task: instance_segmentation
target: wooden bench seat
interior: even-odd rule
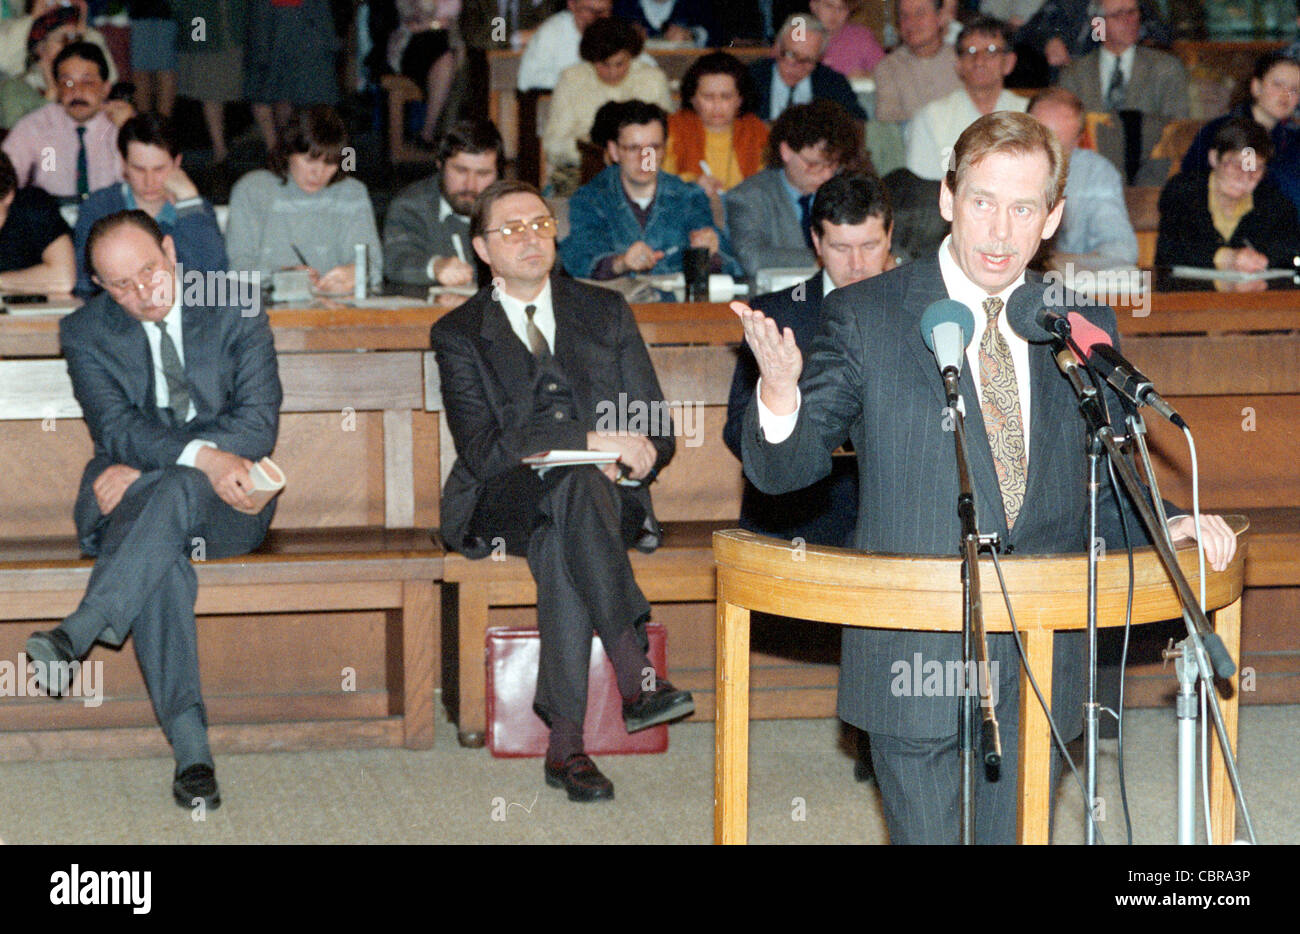
[[[458,688],[458,738],[463,746],[477,747],[484,745],[486,725],[486,635],[490,608],[536,605],[537,590],[525,558],[509,556],[472,560],[448,551],[443,564],[443,580],[458,614],[459,683]],[[652,555],[629,551],[635,578],[650,603],[681,603],[714,601],[716,592],[712,545],[713,531],[736,527],[736,521],[725,522],[689,521],[664,523],[664,542]]]
[[[1248,532],[1249,542],[1246,569],[1246,587],[1300,587],[1300,507],[1275,507],[1271,508],[1252,508],[1241,510],[1252,523]]]
[[[284,391],[277,459],[290,479],[267,540],[252,554],[216,560],[192,554],[199,584],[196,608],[202,672],[213,746],[218,752],[389,745],[428,749],[433,744],[435,687],[438,682],[441,546],[427,531],[432,508],[417,501],[417,465],[415,420],[425,416],[423,354],[409,352],[280,354],[280,373]],[[28,520],[8,520],[0,533],[0,625],[0,659],[17,660],[27,635],[71,613],[83,596],[94,562],[81,557],[76,540],[67,533],[77,480],[90,448],[62,360],[0,361],[0,423],[6,426],[0,464],[29,460],[48,467],[47,484]],[[167,742],[158,728],[132,652],[95,648],[86,661],[102,663],[104,703],[93,709],[71,698],[57,703],[42,697],[0,697],[0,759],[167,754]],[[0,496],[11,502],[21,488],[0,478]]]

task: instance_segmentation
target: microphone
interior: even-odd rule
[[[955,405],[959,394],[958,383],[967,348],[973,336],[974,326],[974,316],[964,304],[952,299],[944,299],[932,303],[923,313],[920,324],[921,335],[928,349],[934,354],[943,378],[950,405]]]
[[[1148,406],[1160,415],[1181,428],[1187,428],[1186,423],[1176,411],[1155,389],[1151,381],[1115,348],[1109,335],[1077,312],[1070,312],[1069,319],[1075,341],[1086,355],[1088,362],[1105,381],[1123,397],[1139,407]]]
[[[1026,282],[1016,289],[1008,299],[1005,312],[1008,323],[1015,333],[1030,343],[1047,343],[1059,338],[1063,340],[1070,337],[1070,324],[1065,316],[1047,309],[1046,288],[1040,283]]]

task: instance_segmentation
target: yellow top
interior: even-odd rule
[[[729,125],[724,131],[705,130],[705,159],[711,172],[721,183],[724,189],[730,189],[744,180],[732,143],[733,131]],[[685,181],[692,182],[696,181],[702,173],[699,166],[678,166],[672,136],[668,142],[663,165],[664,171],[677,175]]]
[[[1212,176],[1209,183],[1208,206],[1214,227],[1226,241],[1230,241],[1241,219],[1253,209],[1253,196],[1248,194],[1234,204],[1226,206],[1217,200],[1213,185]]]

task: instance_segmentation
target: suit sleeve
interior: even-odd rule
[[[221,412],[213,419],[206,421],[197,419],[188,427],[187,440],[200,439],[211,441],[221,449],[255,461],[272,453],[276,442],[282,393],[274,344],[267,314],[263,310],[255,316],[245,317],[230,311],[224,313],[236,318],[235,332],[226,351],[237,362],[232,392]]]
[[[484,482],[517,467],[524,456],[551,449],[583,449],[587,448],[586,431],[578,421],[558,422],[538,411],[507,411],[508,425],[503,425],[495,416],[485,385],[481,359],[467,334],[435,325],[431,333],[432,344],[438,366],[446,419],[456,445],[457,461],[465,466],[476,480]]]
[[[212,207],[206,200],[178,209],[174,235],[175,240],[185,243],[186,251],[202,271],[225,271],[228,266],[226,247]]]
[[[742,461],[746,473],[760,491],[777,495],[808,487],[832,472],[832,451],[841,443],[860,416],[865,359],[865,344],[861,323],[864,318],[840,291],[833,291],[823,302],[821,327],[805,357],[805,370],[800,382],[801,401],[793,434],[779,444],[768,443],[759,426],[756,399],[751,398],[744,417],[742,437]]]
[[[743,428],[746,410],[755,392],[758,376],[757,363],[747,343],[741,342],[729,394],[726,421],[723,432],[724,442],[728,448],[738,459],[742,459],[742,448]]]
[[[728,193],[725,197],[728,233],[734,250],[747,276],[753,279],[759,269],[771,267],[793,267],[815,265],[815,258],[811,250],[801,243],[797,246],[781,246],[774,242],[774,232],[762,207],[755,203],[762,193],[742,192],[739,196]]]
[[[383,236],[384,272],[387,279],[397,283],[409,285],[428,285],[432,282],[427,274],[428,263],[434,252],[420,234],[424,227],[422,212],[414,199],[398,199],[392,203],[385,218]]]

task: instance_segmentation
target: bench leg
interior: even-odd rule
[[[486,693],[485,644],[489,610],[489,596],[487,583],[460,582],[459,587],[458,640],[459,694],[458,740],[462,746],[477,748],[485,745],[486,717]]]
[[[434,744],[434,665],[438,655],[440,612],[440,592],[432,581],[408,581],[403,584],[402,645],[404,700],[403,716],[404,746],[411,749],[429,749]]]

